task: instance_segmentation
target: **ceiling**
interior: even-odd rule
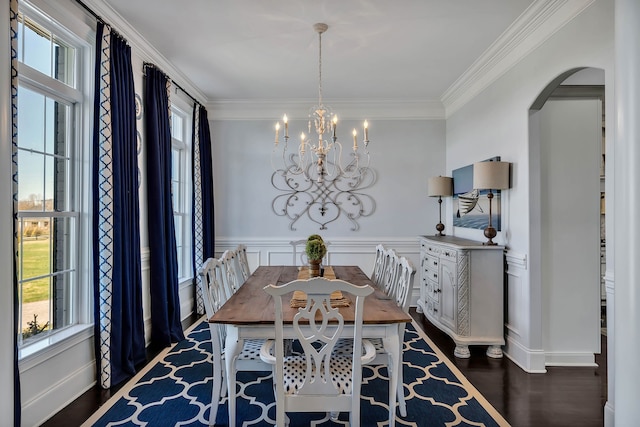
[[[445,93],[528,8],[535,0],[315,0],[135,0],[104,0],[107,4],[172,64],[208,101],[315,100],[318,95],[318,35],[313,28],[314,22],[328,23],[329,29],[322,37],[322,82],[324,99],[329,103],[333,100],[440,101]]]

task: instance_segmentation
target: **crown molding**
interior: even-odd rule
[[[396,100],[380,100],[335,100],[328,103],[341,120],[360,120],[364,119],[389,120],[440,120],[445,118],[445,108],[439,100],[420,100],[416,101]],[[285,113],[293,120],[307,120],[310,108],[317,104],[317,100],[310,99],[306,100],[294,99],[284,100],[246,99],[244,100],[221,100],[211,101],[206,104],[210,119],[219,120],[276,120]]]
[[[170,79],[178,84],[193,97],[199,101],[202,105],[206,104],[207,97],[195,86],[191,80],[178,69],[154,47],[129,23],[109,5],[105,2],[101,0],[83,0],[83,2],[117,32],[124,36],[137,54],[146,62],[152,63],[166,73]]]
[[[501,35],[445,92],[441,99],[448,117],[480,93],[539,46],[556,32],[587,8],[594,0],[537,0],[511,25]]]

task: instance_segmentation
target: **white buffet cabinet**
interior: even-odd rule
[[[501,359],[504,342],[504,302],[503,293],[504,271],[504,246],[486,246],[479,242],[451,236],[420,236],[420,256],[421,260],[420,295],[418,302],[418,311],[422,311],[429,321],[449,335],[456,344],[454,355],[460,358],[470,358],[469,345],[488,345],[487,356]]]

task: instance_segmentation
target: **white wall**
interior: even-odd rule
[[[428,177],[444,173],[444,120],[370,120],[370,136],[371,167],[377,172],[377,182],[369,189],[362,190],[376,201],[375,211],[371,216],[358,219],[360,230],[352,231],[353,224],[342,214],[338,220],[327,225],[327,230],[321,230],[318,224],[303,218],[294,225],[296,232],[289,229],[290,221],[273,213],[271,206],[273,199],[281,193],[271,185],[271,152],[273,145],[273,123],[262,120],[212,120],[211,127],[213,148],[216,237],[239,240],[259,238],[287,241],[303,238],[313,233],[320,233],[328,240],[339,238],[355,240],[366,238],[415,238],[417,248],[417,234],[434,231],[437,220],[437,201],[426,196]],[[306,122],[294,122],[289,125],[291,135],[296,127],[306,130]],[[344,121],[344,130],[357,126],[355,122]]]
[[[530,229],[530,174],[540,172],[529,169],[529,109],[542,90],[557,76],[570,69],[589,66],[605,70],[607,127],[612,126],[613,74],[613,1],[603,0],[594,2],[579,15],[554,34],[513,67],[505,72],[475,98],[447,118],[447,171],[497,155],[513,164],[512,189],[505,191],[502,205],[505,215],[502,232],[498,233],[497,241],[508,245],[507,268],[508,280],[506,292],[508,296],[507,339],[506,354],[527,371],[543,372],[545,363],[542,333],[541,283],[529,281],[528,265],[536,265],[530,254],[530,239],[535,230]],[[456,234],[481,240],[481,231],[456,229]]]

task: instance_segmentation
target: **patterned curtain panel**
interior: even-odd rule
[[[215,256],[214,208],[211,139],[207,111],[203,106],[198,106],[194,109],[192,154],[193,160],[193,208],[192,235],[194,244],[193,259],[193,266],[195,286],[196,312],[200,315],[204,314],[204,309],[201,286],[201,278],[197,273],[206,259]]]
[[[178,267],[175,235],[174,212],[172,204],[171,140],[169,93],[169,81],[161,71],[152,66],[146,66],[146,73],[144,100],[147,164],[148,226],[150,257],[151,319],[152,323],[151,338],[151,345],[158,348],[169,346],[173,343],[184,339],[180,318],[180,307],[178,291]]]
[[[17,274],[18,232],[18,205],[17,201],[18,195],[17,157],[18,137],[18,59],[17,55],[18,35],[18,0],[10,0],[9,4],[10,10],[11,78],[12,152],[12,166],[13,221],[13,264],[14,316],[13,323],[14,371],[14,426],[21,426],[21,403],[20,380],[18,366],[18,344],[17,340],[19,305],[19,294]]]
[[[94,122],[93,209],[95,325],[96,354],[98,373],[98,381],[103,388],[108,388],[136,374],[135,366],[146,360],[141,290],[141,270],[138,179],[135,97],[131,59],[131,49],[123,39],[102,23],[98,23],[96,43],[96,84]]]

